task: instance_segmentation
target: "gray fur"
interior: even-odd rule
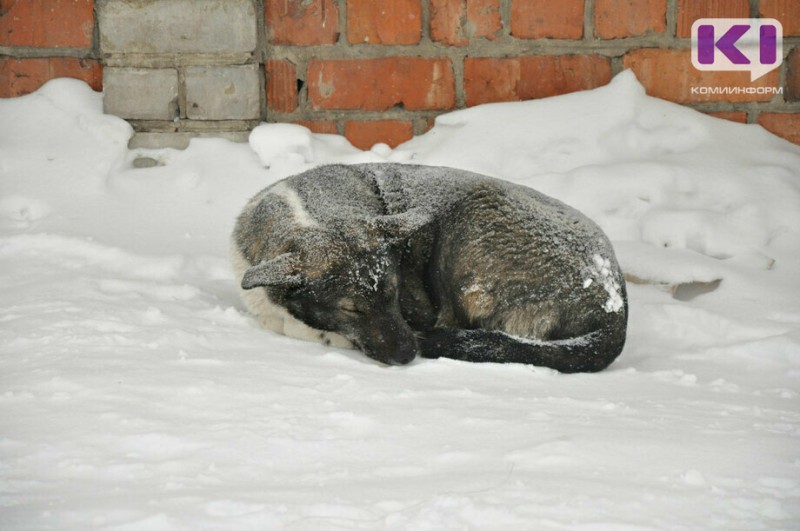
[[[267,300],[312,328],[342,335],[377,361],[399,364],[410,362],[417,355],[480,361],[531,363],[570,372],[603,370],[619,355],[624,344],[627,315],[625,284],[609,240],[593,222],[569,206],[531,189],[470,172],[448,168],[390,164],[365,164],[350,166],[324,166],[284,179],[253,197],[239,218],[232,239],[233,249],[250,269],[238,271],[243,289],[261,290]]]

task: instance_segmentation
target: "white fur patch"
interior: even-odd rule
[[[620,292],[620,285],[614,277],[610,261],[598,254],[592,256],[594,267],[590,269],[590,273],[594,278],[600,282],[609,296],[602,308],[608,313],[620,311],[624,307],[624,302]],[[588,288],[593,282],[593,278],[588,278],[584,280],[584,288]]]
[[[303,340],[320,343],[340,348],[353,348],[352,343],[339,334],[317,330],[308,326],[292,316],[286,309],[273,303],[269,298],[265,289],[259,288],[244,290],[239,287],[240,295],[248,310],[254,315],[261,326],[276,333]],[[230,252],[235,278],[239,285],[244,274],[251,265],[242,254],[236,243],[232,240]]]
[[[270,193],[279,197],[288,205],[292,212],[294,220],[299,227],[317,227],[318,223],[307,211],[302,201],[294,189],[292,189],[283,181],[276,184],[268,190]]]

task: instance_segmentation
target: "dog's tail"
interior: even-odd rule
[[[563,373],[598,372],[609,366],[622,351],[625,341],[625,323],[620,324],[618,319],[610,319],[604,327],[585,335],[567,339],[543,341],[517,337],[498,330],[475,329],[437,328],[430,331],[421,343],[422,356],[428,358],[437,358],[442,357],[474,362],[520,363],[551,368]]]

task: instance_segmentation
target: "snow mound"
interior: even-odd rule
[[[477,171],[530,186],[574,206],[599,223],[614,240],[642,241],[656,246],[694,250],[703,254],[723,258],[763,249],[782,231],[800,232],[800,183],[796,180],[800,160],[797,147],[757,127],[723,121],[674,104],[648,97],[631,72],[626,70],[605,87],[544,100],[486,105],[441,116],[431,131],[396,148],[393,157],[418,163],[445,165]],[[504,156],[487,156],[498,152]]]
[[[362,153],[338,136],[313,134],[299,126],[264,124],[254,130],[248,145],[210,139],[193,141],[186,151],[126,149],[131,129],[123,120],[102,114],[101,96],[75,80],[54,80],[32,95],[0,101],[0,525],[4,529],[338,529],[637,528],[746,529],[793,528],[800,519],[800,392],[800,149],[754,125],[734,124],[647,96],[630,71],[621,73],[606,87],[544,100],[486,105],[442,115],[430,131],[392,150],[383,145]],[[227,261],[228,238],[237,214],[253,194],[286,176],[322,164],[380,161],[454,166],[530,186],[581,210],[609,233],[629,282],[630,323],[626,350],[605,373],[568,376],[533,367],[421,360],[402,368],[377,366],[358,352],[303,343],[263,331],[242,308]],[[137,157],[157,161],[152,167],[135,168]]]
[[[352,146],[342,135],[314,134],[306,128],[296,124],[262,124],[252,131],[249,138],[249,144],[265,167],[290,175],[298,172],[298,168],[309,168],[325,160],[336,160],[337,162],[351,164],[381,161],[382,157],[372,152],[364,152]]]

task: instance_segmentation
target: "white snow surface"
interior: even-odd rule
[[[403,529],[798,529],[800,515],[800,149],[754,125],[729,123],[647,96],[632,74],[624,71],[606,87],[544,100],[485,105],[440,116],[433,130],[392,150],[383,145],[362,153],[337,136],[311,134],[300,126],[263,124],[253,132],[249,145],[211,139],[195,140],[186,151],[127,149],[130,126],[102,112],[101,95],[75,80],[54,80],[32,95],[0,101],[0,528],[4,530]],[[385,161],[455,166],[528,185],[582,210],[610,235],[629,281],[630,315],[628,343],[622,355],[606,372],[568,376],[536,367],[420,359],[405,367],[382,367],[358,352],[301,342],[260,329],[238,299],[227,256],[229,231],[248,198],[282,177],[323,163]],[[159,164],[136,169],[134,159],[148,157]]]

